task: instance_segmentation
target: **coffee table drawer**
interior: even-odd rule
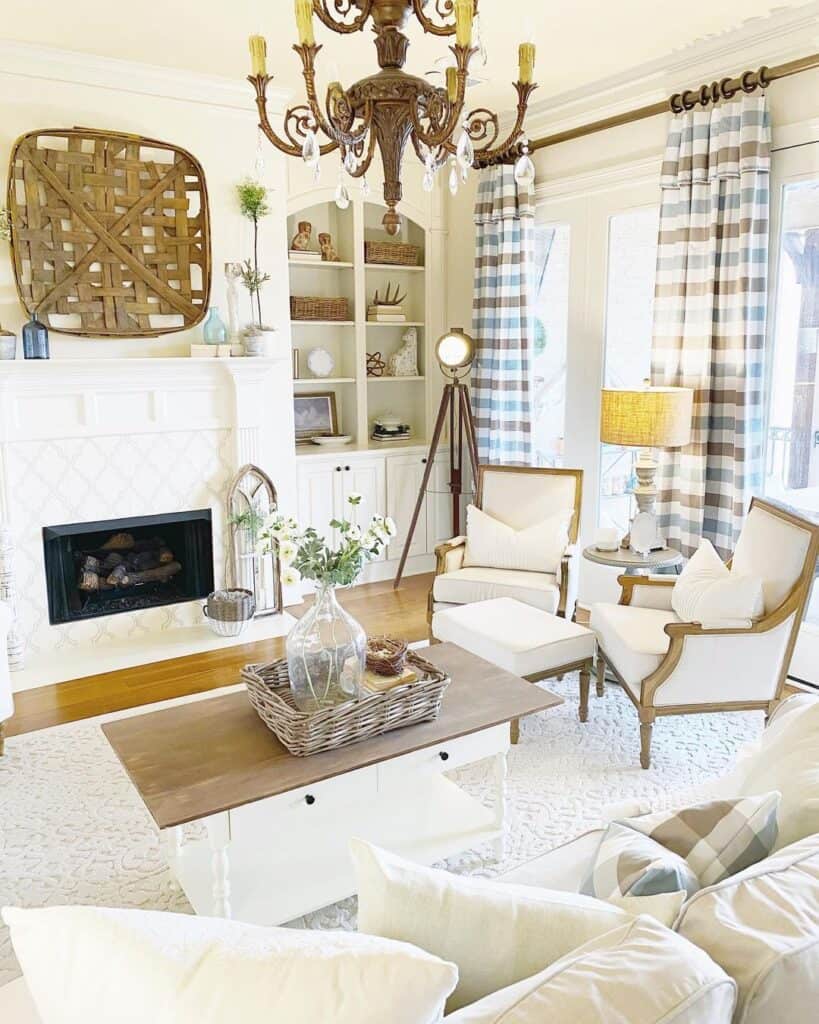
[[[376,765],[350,772],[231,810],[231,824],[234,829],[247,826],[255,828],[291,826],[297,823],[308,823],[349,805],[374,798],[379,790]]]
[[[484,759],[507,751],[509,747],[509,724],[497,726],[422,749],[381,763],[377,766],[379,791],[398,785],[411,784],[416,776],[444,772],[457,767]]]

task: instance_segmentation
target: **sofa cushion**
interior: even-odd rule
[[[595,651],[595,635],[587,628],[510,598],[499,598],[494,600],[475,603],[435,612],[432,621],[432,635],[439,640],[453,643],[518,676],[529,676],[592,658]]]
[[[780,795],[777,791],[758,796],[711,801],[671,811],[662,811],[631,818],[621,819],[619,823],[652,838],[658,844],[684,858],[702,885],[712,885],[767,857],[773,848],[777,835],[777,811]]]
[[[583,893],[603,899],[628,896],[647,896],[684,890],[690,895],[697,891],[699,884],[697,877],[684,858],[645,835],[617,822],[612,822],[602,836],[586,879],[581,889]]]
[[[673,611],[662,609],[644,608],[596,602],[591,608],[590,626],[594,631],[602,648],[635,697],[639,697],[641,682],[659,666],[669,647],[670,639],[664,631],[666,624],[680,621]]]
[[[433,592],[435,601],[450,604],[467,604],[503,597],[513,598],[552,614],[558,611],[560,592],[556,577],[550,574],[490,568],[472,567],[434,577]]]
[[[0,1020],[5,1024],[42,1024],[42,1019],[39,1015],[23,978],[19,978],[14,981],[0,987]],[[76,1024],[94,1024],[91,1019],[87,1021],[77,1021]]]
[[[447,1005],[450,1011],[531,975],[583,943],[631,919],[626,912],[587,896],[456,875],[416,865],[356,839],[350,845],[357,881],[359,931],[409,942],[458,965],[459,982]]]
[[[785,701],[774,714],[758,741],[744,748],[735,768],[722,782],[720,789],[722,793],[758,794],[777,789],[781,794],[777,815],[778,833],[775,850],[819,831],[819,697],[811,694],[797,694]]]
[[[676,927],[679,933],[708,953],[739,985],[737,1024],[800,1024],[817,1019],[819,1000],[819,835],[813,835],[784,849],[752,867],[696,894],[683,908]]]
[[[750,624],[764,613],[764,598],[761,578],[741,575],[735,570],[731,571],[722,561],[710,541],[703,537],[698,548],[685,567],[672,588],[671,602],[672,608],[682,621],[699,623],[713,626],[726,622]]]
[[[559,511],[522,529],[516,529],[471,504],[467,507],[467,539],[463,567],[478,566],[556,574],[569,542],[568,527],[573,515],[573,508]]]
[[[702,951],[649,918],[641,917],[585,944],[533,976],[493,994],[444,1019],[446,1024],[561,1024],[720,1024],[730,1024],[736,998],[736,984]]]
[[[30,993],[44,1024],[82,1024],[87,1021],[123,1024],[177,1024],[195,1021],[199,1024],[268,1024],[273,1021],[301,1024],[331,1021],[335,1024],[412,1024],[435,1019],[457,980],[457,968],[411,946],[363,935],[252,926],[232,921],[177,914],[78,907],[57,907],[37,910],[5,909],[3,914]]]
[[[809,532],[774,515],[757,505],[751,509],[743,525],[732,559],[732,571],[740,575],[757,577],[762,580],[764,597],[765,613],[769,614],[779,607],[792,589],[802,572],[811,537]]]

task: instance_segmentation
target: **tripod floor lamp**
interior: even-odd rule
[[[449,421],[450,475],[449,487],[452,500],[453,537],[460,533],[460,498],[463,492],[463,474],[465,449],[472,472],[473,480],[477,480],[478,455],[475,425],[468,387],[463,381],[469,374],[475,353],[474,340],[460,328],[453,328],[436,342],[435,354],[440,367],[447,380],[441,399],[422,481],[394,582],[394,589],[400,585],[409,552],[427,490],[435,459],[445,424]]]

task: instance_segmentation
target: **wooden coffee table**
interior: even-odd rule
[[[503,845],[506,762],[512,720],[559,705],[562,699],[500,669],[449,643],[426,648],[423,655],[452,676],[439,719],[308,758],[292,757],[260,720],[242,691],[104,724],[102,729],[166,841],[171,868],[197,913],[271,925],[282,923],[355,893],[355,884],[347,846],[350,837],[362,837],[417,862],[430,863],[490,840]],[[487,758],[494,758],[495,804],[489,809],[443,775],[444,771]],[[181,825],[202,823],[201,838],[183,838]]]

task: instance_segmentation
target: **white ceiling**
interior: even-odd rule
[[[489,58],[485,69],[472,65],[485,83],[473,89],[473,101],[503,110],[515,105],[510,83],[516,76],[518,42],[529,33],[538,46],[536,78],[540,85],[536,100],[575,89],[671,53],[707,35],[729,31],[747,20],[784,7],[800,7],[805,0],[720,0],[716,3],[681,4],[652,0],[480,0],[481,19]],[[300,61],[290,48],[296,34],[292,0],[148,0],[143,5],[129,6],[92,0],[31,0],[8,5],[0,32],[9,39],[236,78],[248,74],[247,36],[258,31],[268,37],[268,65],[278,84],[298,91],[300,84]],[[319,56],[320,80],[326,83],[336,69],[346,84],[377,69],[369,31],[351,36],[338,36],[318,25],[316,38],[327,46]],[[408,70],[421,74],[434,66],[435,59],[446,53],[447,40],[424,35],[413,18]]]

